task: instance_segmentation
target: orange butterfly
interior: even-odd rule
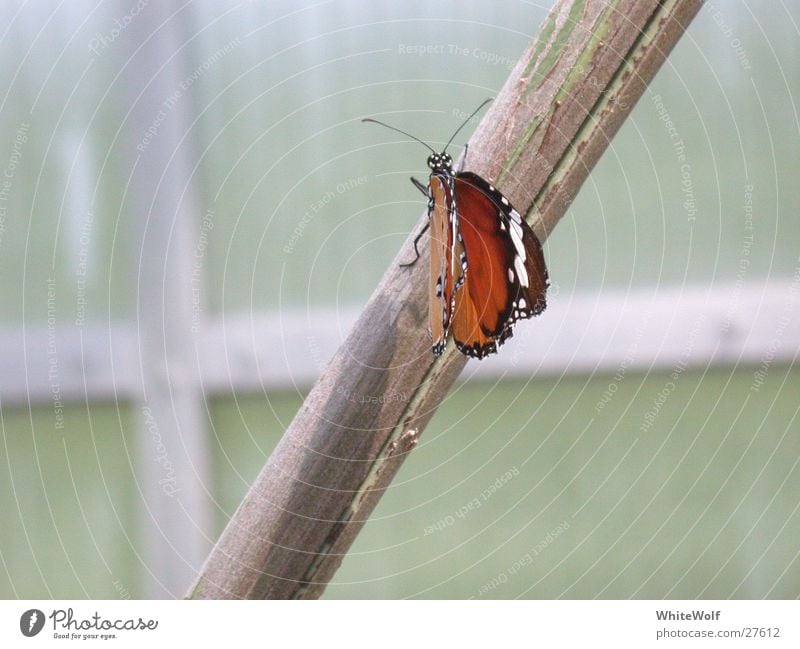
[[[479,359],[496,352],[499,345],[512,336],[512,328],[515,321],[540,314],[546,308],[546,292],[549,282],[541,244],[530,227],[500,191],[475,173],[452,168],[452,157],[445,152],[455,136],[489,100],[487,100],[463,123],[440,153],[417,138],[396,128],[370,118],[363,120],[380,124],[420,142],[432,152],[427,161],[430,173],[427,187],[416,179],[410,179],[428,198],[428,221],[414,241],[416,258],[406,266],[414,265],[419,257],[417,242],[430,227],[430,296],[429,327],[433,341],[432,352],[440,356],[451,332],[458,349],[468,356]]]

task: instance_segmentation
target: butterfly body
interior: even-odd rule
[[[429,326],[433,342],[433,354],[441,354],[451,333],[459,350],[468,356],[479,359],[496,352],[499,346],[512,335],[512,327],[516,321],[538,315],[546,307],[547,271],[540,242],[530,227],[499,190],[475,173],[453,170],[451,157],[445,153],[434,153],[427,159],[431,171],[428,184],[428,226],[430,230],[430,295]]]

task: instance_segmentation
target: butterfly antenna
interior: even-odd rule
[[[448,142],[444,149],[445,152],[457,135],[476,114],[485,106],[493,100],[493,98],[488,98],[477,107],[473,112],[459,127],[455,132]]]
[[[429,145],[418,138],[408,133],[390,125],[375,119],[371,118],[364,118],[361,122],[370,122],[378,124],[395,131],[400,133],[422,144],[427,148],[433,153],[436,154],[436,151]]]

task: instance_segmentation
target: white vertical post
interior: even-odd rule
[[[177,7],[174,2],[149,3],[128,24],[124,32],[128,56],[120,82],[126,86],[126,108],[132,109],[125,125],[133,168],[128,197],[136,219],[135,269],[137,342],[142,374],[142,401],[137,407],[139,430],[136,475],[142,499],[142,521],[143,595],[150,597],[182,597],[211,547],[211,513],[208,492],[208,436],[203,394],[195,356],[196,329],[192,315],[192,277],[194,252],[204,211],[198,196],[196,179],[190,177],[194,161],[191,136],[183,138],[191,121],[190,95],[180,89],[190,66],[184,65],[187,49],[177,52],[183,43],[181,24],[187,20],[186,10],[173,15]]]

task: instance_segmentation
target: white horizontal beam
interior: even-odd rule
[[[117,397],[122,400],[140,399],[141,384],[135,329],[127,324],[116,322],[109,325],[64,325],[54,322],[44,326],[40,325],[0,329],[0,395],[3,405],[20,405],[29,402],[36,403],[62,401],[106,401]]]
[[[770,362],[789,363],[795,361],[800,343],[800,281],[762,284],[680,287],[606,291],[597,294],[556,296],[538,322],[517,324],[515,337],[497,357],[476,372],[477,376],[583,375],[594,372],[613,373],[624,367],[626,371],[673,371],[679,364],[683,367],[705,367],[711,365],[759,365],[772,347],[776,348]]]
[[[584,375],[594,372],[673,370],[677,366],[737,365],[759,366],[766,358],[771,363],[793,363],[800,345],[800,282],[775,281],[765,284],[646,289],[592,293],[554,294],[546,312],[532,322],[518,322],[513,337],[495,357],[469,363],[465,376],[479,378]],[[195,345],[195,365],[184,370],[200,378],[206,394],[308,389],[347,334],[358,313],[354,310],[316,311],[227,316],[204,323]],[[52,348],[56,344],[57,386],[61,400],[141,399],[141,382],[137,334],[132,326],[116,322],[110,326],[59,327],[52,331],[45,326],[0,331],[0,397],[4,405],[53,401]]]

